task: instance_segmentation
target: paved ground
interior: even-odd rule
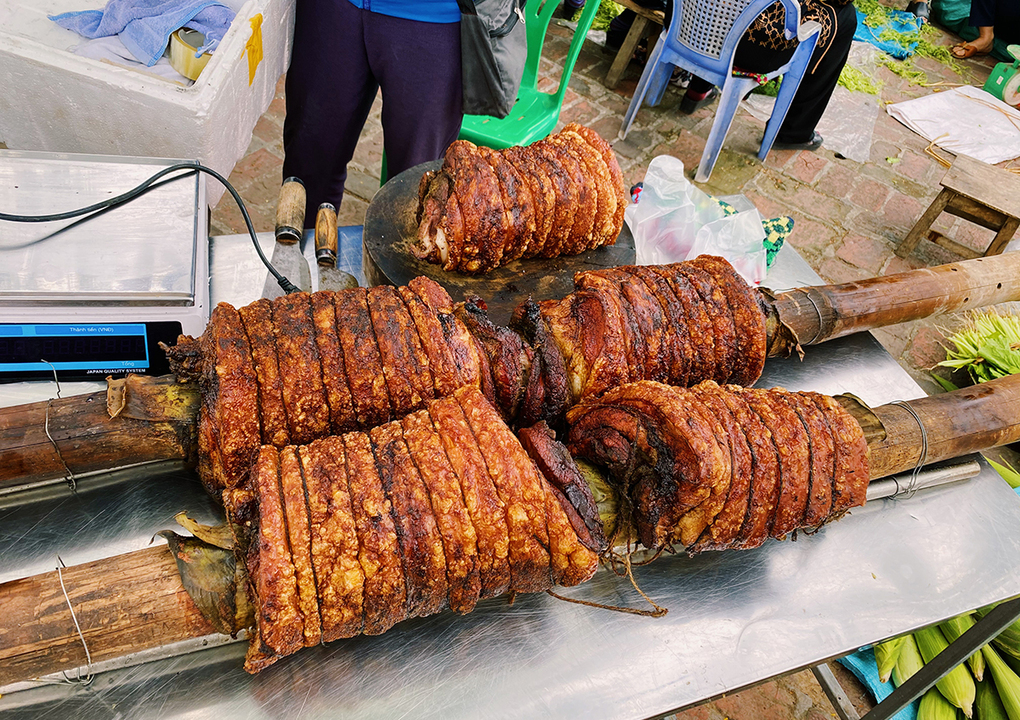
[[[826,282],[842,282],[959,260],[931,243],[925,243],[908,259],[897,258],[892,251],[937,193],[944,168],[924,152],[928,143],[880,110],[875,125],[870,159],[865,164],[841,158],[824,147],[817,152],[773,151],[763,166],[755,158],[763,124],[744,113],[738,114],[706,190],[721,195],[745,193],[765,216],[790,214],[797,224],[789,241]],[[642,179],[649,160],[660,153],[680,157],[691,174],[698,163],[713,120],[714,105],[688,117],[677,112],[681,91],[671,87],[659,108],[643,108],[628,138],[614,145],[629,185]],[[678,720],[818,720],[836,716],[813,676],[804,671],[678,714]],[[634,62],[615,91],[607,90],[602,83],[611,62],[598,43],[590,40],[584,46],[567,92],[560,125],[574,120],[589,125],[611,140],[615,139],[641,70]],[[248,153],[229,176],[248,205],[257,231],[271,230],[282,164],[283,80],[273,103],[256,127]],[[938,391],[927,370],[944,357],[941,328],[952,327],[956,320],[941,318],[875,331],[879,340],[930,394]],[[379,186],[382,140],[378,99],[349,170],[347,193],[338,217],[341,225],[361,225],[367,206]],[[989,60],[966,61],[966,79],[933,60],[917,60],[933,82],[983,84],[992,64]],[[546,44],[541,83],[550,88],[555,87],[572,30],[554,25]],[[881,105],[931,93],[932,89],[913,85],[882,67]],[[934,227],[961,242],[983,250],[992,234],[946,215]],[[212,214],[212,235],[243,232],[243,221],[227,196]],[[868,703],[857,687],[847,684],[862,710]]]

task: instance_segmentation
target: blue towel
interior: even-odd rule
[[[185,25],[205,35],[205,43],[195,56],[211,51],[225,35],[235,15],[232,9],[215,0],[110,0],[103,11],[91,10],[70,12],[48,17],[54,22],[89,39],[114,35],[118,35],[132,54],[148,67],[153,66],[165,52],[170,35]]]
[[[899,43],[880,40],[879,36],[887,29],[891,29],[899,33],[909,33],[919,31],[922,23],[921,19],[909,12],[888,9],[889,22],[882,26],[873,28],[866,26],[864,22],[866,15],[857,9],[857,27],[853,39],[857,41],[868,42],[897,59],[904,59],[913,54],[917,46],[916,41],[905,47]]]
[[[893,692],[894,686],[892,682],[881,683],[879,677],[873,650],[869,647],[838,659],[838,662],[852,672],[871,692],[877,701],[881,701]],[[915,701],[892,717],[891,720],[916,720],[918,701]]]

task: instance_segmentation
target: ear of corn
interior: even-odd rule
[[[1020,620],[1013,622],[1008,626],[995,638],[992,641],[999,650],[1016,658],[1020,658]],[[993,604],[977,610],[974,612],[979,617],[983,617],[997,606]]]
[[[948,702],[937,689],[931,688],[921,696],[916,716],[917,720],[957,720],[957,708]]]
[[[882,683],[888,682],[902,647],[905,642],[907,636],[901,636],[876,644],[873,648],[880,679]]]
[[[964,614],[946,621],[939,626],[948,642],[952,643],[972,627],[975,623],[970,614]],[[983,680],[985,665],[984,658],[981,652],[977,651],[967,658],[967,663],[977,681]]]
[[[1007,716],[1011,720],[1020,720],[1020,678],[1006,664],[991,645],[986,645],[982,649],[986,662],[986,666],[990,673]]]
[[[936,686],[946,699],[955,706],[960,708],[968,718],[972,717],[976,689],[973,678],[965,665],[961,664],[955,667],[946,675],[937,682]],[[921,656],[925,662],[929,662],[949,645],[938,627],[930,627],[919,630],[914,633]]]
[[[924,661],[920,654],[915,640],[913,635],[905,635],[905,639],[893,669],[892,676],[894,682],[897,686],[901,685],[910,677],[922,668]]]
[[[977,684],[976,688],[975,711],[975,717],[979,720],[1009,720],[998,693],[991,680],[989,679]]]

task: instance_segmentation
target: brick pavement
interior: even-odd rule
[[[763,124],[744,113],[738,113],[706,190],[718,194],[745,193],[766,217],[789,213],[797,223],[789,241],[826,282],[842,282],[959,260],[932,243],[923,243],[907,260],[896,257],[892,251],[937,193],[944,169],[924,151],[927,143],[881,110],[876,121],[870,160],[866,164],[840,158],[824,147],[817,152],[773,151],[763,165],[754,157]],[[628,185],[641,180],[651,158],[664,152],[680,158],[691,175],[701,156],[712,123],[714,105],[687,117],[677,111],[682,91],[671,87],[659,107],[642,109],[628,138],[613,143]],[[836,716],[813,676],[806,670],[678,714],[677,720],[820,720]],[[567,91],[560,122],[582,121],[613,142],[642,69],[633,63],[615,91],[601,84],[612,59],[590,40],[583,47]],[[257,231],[271,230],[282,165],[283,79],[272,104],[257,126],[247,154],[229,176],[248,205]],[[959,320],[941,317],[874,331],[877,338],[928,393],[940,391],[927,370],[944,356],[939,341],[945,328],[952,328]],[[350,167],[347,192],[338,216],[341,225],[361,225],[369,202],[378,188],[382,153],[381,102],[377,99]],[[923,59],[917,62],[934,82],[983,84],[993,63],[988,58],[965,61],[966,80],[939,63]],[[548,89],[556,84],[571,32],[566,26],[554,25],[547,41],[540,82]],[[933,90],[912,85],[883,67],[877,71],[883,83],[881,105],[927,94]],[[933,227],[976,248],[987,246],[992,234],[946,215]],[[212,235],[243,232],[240,216],[226,195],[211,215]],[[846,683],[862,709],[869,703],[851,681]],[[950,45],[955,39],[947,34],[940,42]]]

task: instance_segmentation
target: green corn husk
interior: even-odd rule
[[[977,684],[975,704],[975,717],[979,720],[1009,720],[998,693],[990,678]]]
[[[973,705],[976,690],[974,680],[964,663],[955,667],[936,683],[936,687],[949,702],[963,710],[964,714],[969,718],[973,716]],[[938,627],[927,627],[913,633],[921,655],[926,663],[930,661],[948,646],[948,642]]]
[[[1010,466],[998,463],[989,458],[985,458],[989,463],[1008,484],[1014,489],[1020,488],[1020,472]]]
[[[905,639],[893,669],[892,676],[895,685],[900,686],[909,678],[923,667],[924,661],[920,654],[915,640],[913,635],[905,635]]]
[[[1012,623],[1000,632],[991,642],[1001,651],[1016,658],[1020,658],[1020,619]],[[980,618],[988,614],[998,604],[994,604],[975,610],[975,614]]]
[[[954,346],[947,349],[947,359],[938,366],[967,369],[973,380],[978,383],[1020,372],[1020,315],[1009,314],[1003,315],[990,310],[971,314],[969,325],[947,338]]]
[[[888,682],[901,650],[908,636],[900,636],[874,645],[873,650],[875,657],[880,680],[883,683]]]
[[[1002,659],[990,644],[981,649],[985,657],[987,667],[990,673],[1006,714],[1009,720],[1020,720],[1020,678]]]
[[[957,720],[957,708],[948,702],[936,688],[931,688],[921,696],[916,716],[918,720]]]
[[[964,614],[945,621],[939,627],[948,642],[952,643],[973,626],[975,621],[970,614]],[[981,681],[984,675],[985,665],[983,656],[980,651],[975,651],[966,661],[977,681]]]

